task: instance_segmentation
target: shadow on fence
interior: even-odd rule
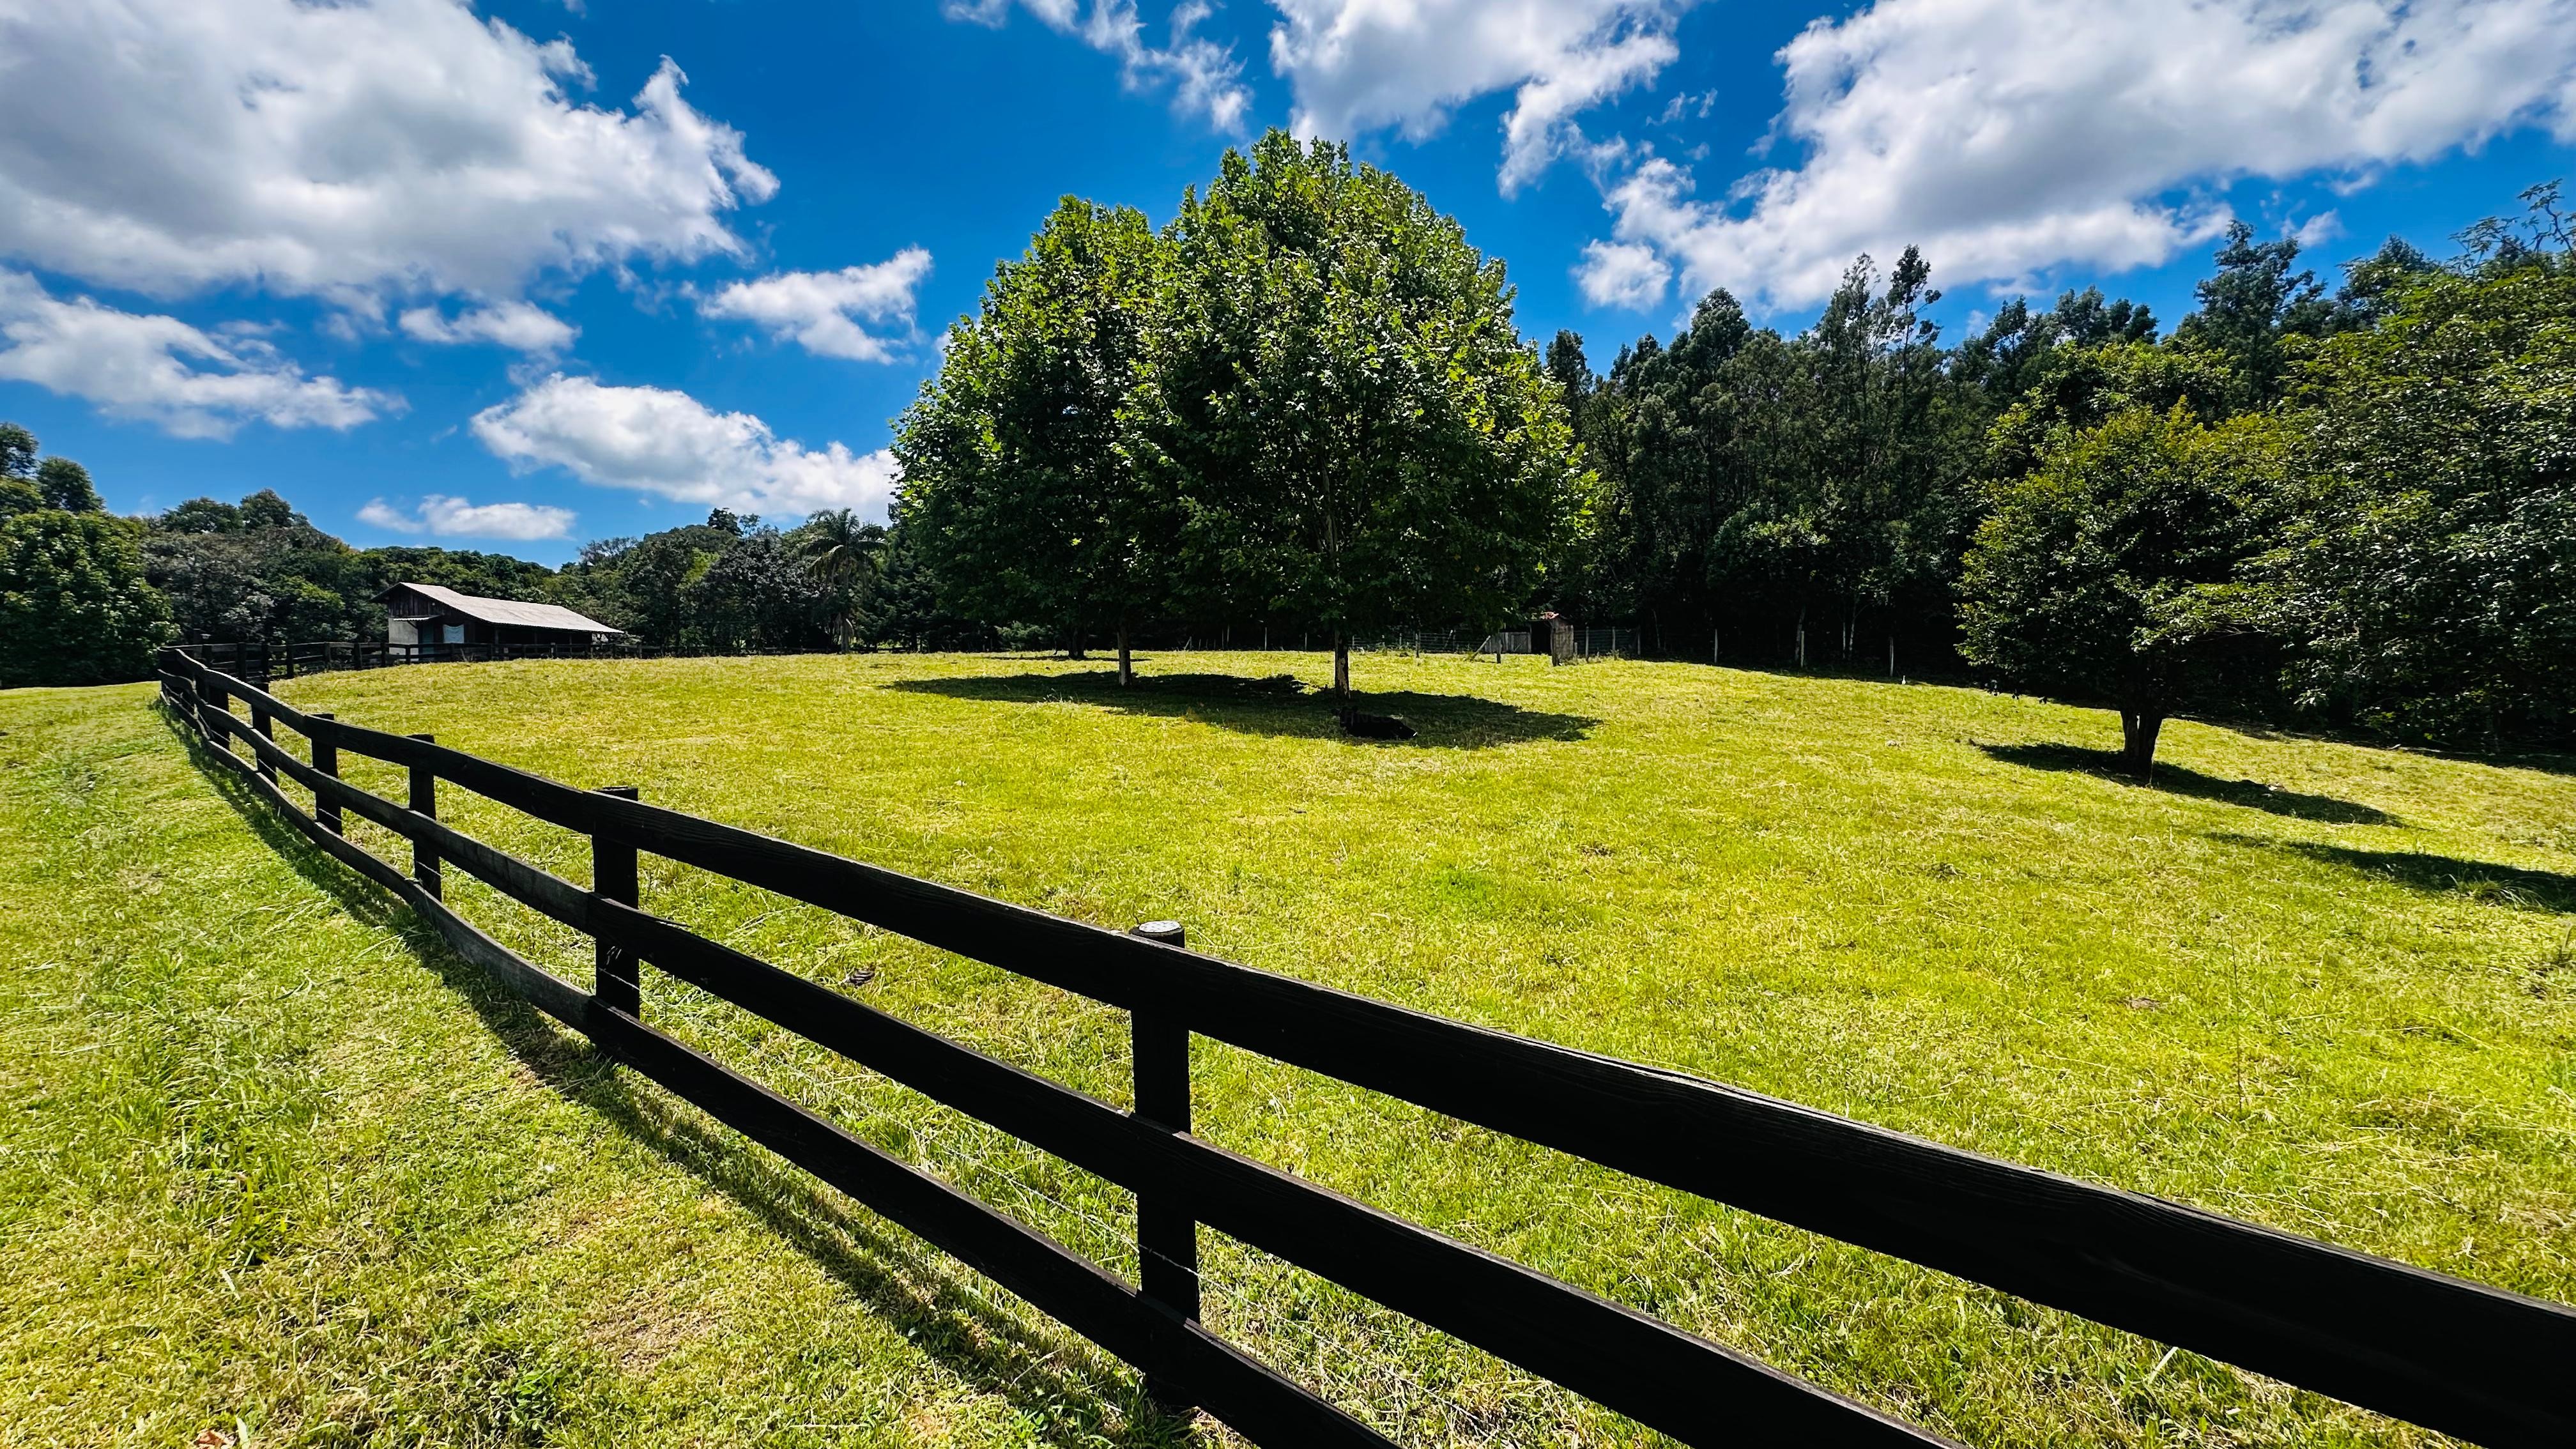
[[[1189,1044],[1194,1033],[1668,1186],[1905,1259],[2497,1449],[2576,1441],[2576,1311],[2243,1222],[1962,1152],[1688,1076],[1464,1025],[1006,904],[641,802],[630,791],[577,789],[435,744],[306,713],[174,649],[160,656],[164,702],[213,746],[211,756],[313,846],[398,897],[456,958],[591,1040],[602,1052],[971,1268],[1144,1373],[1147,1393],[1170,1409],[1201,1408],[1262,1445],[1388,1445],[1382,1434],[1198,1323],[1197,1241],[1203,1223],[1690,1444],[1921,1445],[1947,1441],[1661,1321],[1205,1142],[1190,1133]],[[924,1030],[643,910],[637,887],[639,852],[702,868],[1129,1011],[1134,1038],[1135,1110],[1122,1110]],[[1127,1280],[645,1023],[639,986],[645,963],[1136,1194],[1141,1283]],[[446,907],[442,882],[453,867],[596,941],[589,990],[537,968]],[[593,880],[587,889],[459,833],[437,819],[439,785],[451,784],[591,839]],[[343,751],[406,770],[409,802],[399,806],[338,778]],[[408,873],[344,838],[350,814],[411,842]],[[309,762],[274,741],[280,724],[306,736]],[[309,813],[282,791],[283,781],[314,794]]]

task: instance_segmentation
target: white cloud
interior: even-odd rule
[[[1691,175],[1666,159],[1648,158],[1607,189],[1615,239],[1677,263],[1689,289],[1728,285],[1754,301],[1787,307],[1823,298],[1856,252],[1887,258],[1915,242],[1949,279],[2015,282],[2062,263],[2106,271],[2160,264],[2229,220],[2213,191],[2247,176],[2283,180],[2324,171],[2358,178],[2387,165],[2424,162],[2528,123],[2576,140],[2576,0],[2212,0],[2147,6],[2127,0],[1880,0],[1843,21],[1817,21],[1781,51],[1787,97],[1774,131],[1806,153],[1800,165],[1758,172],[1735,185],[1730,204],[1693,199]]]
[[[178,437],[227,437],[245,422],[260,421],[280,428],[323,427],[343,430],[404,406],[399,398],[378,391],[345,386],[334,378],[308,376],[261,338],[257,327],[226,328],[220,340],[174,317],[123,312],[82,296],[67,303],[51,297],[30,278],[0,271],[0,378],[25,381],[92,402],[110,415],[154,423]]]
[[[652,258],[684,261],[743,249],[725,214],[776,192],[776,178],[747,158],[738,133],[699,114],[681,98],[682,73],[666,60],[624,110],[576,102],[569,92],[593,82],[568,40],[540,43],[453,0],[0,0],[0,254],[97,284],[165,296],[236,283],[326,298],[372,319],[386,298],[457,293],[511,297],[531,275]]]
[[[1673,269],[1650,247],[1628,243],[1595,241],[1586,244],[1583,261],[1574,272],[1580,289],[1593,305],[1642,309],[1660,301],[1669,286]]]
[[[1628,88],[1646,84],[1678,56],[1674,24],[1692,0],[1271,0],[1283,17],[1270,34],[1274,68],[1293,83],[1297,110],[1292,124],[1297,133],[1345,139],[1390,124],[1417,141],[1440,130],[1452,106],[1491,92],[1515,88],[1514,106],[1504,119],[1505,147],[1499,183],[1507,196],[1542,173],[1555,159],[1582,144],[1575,116]]]
[[[1127,88],[1141,92],[1168,84],[1174,92],[1173,108],[1178,115],[1202,115],[1219,130],[1239,130],[1251,98],[1240,82],[1241,65],[1230,48],[1193,34],[1213,10],[1206,0],[1186,0],[1174,8],[1169,24],[1170,43],[1161,49],[1146,44],[1135,0],[1092,0],[1086,11],[1081,0],[1019,0],[1019,5],[1056,32],[1080,38],[1088,47],[1119,59]],[[1008,18],[1014,0],[945,0],[943,11],[949,18],[998,27]]]
[[[418,340],[444,345],[487,343],[526,353],[548,355],[563,352],[578,335],[578,329],[539,307],[523,301],[506,301],[470,308],[451,318],[435,307],[414,308],[400,313],[399,322],[402,331]]]
[[[525,541],[568,538],[577,515],[570,509],[519,502],[474,505],[462,498],[433,494],[426,497],[408,514],[378,497],[359,508],[358,520],[396,533]]]
[[[753,321],[780,339],[793,339],[811,353],[866,362],[893,361],[895,339],[867,331],[859,323],[900,323],[906,337],[913,331],[916,287],[931,271],[932,257],[923,248],[911,247],[880,263],[825,272],[787,272],[729,285],[698,304],[703,315]]]
[[[647,386],[603,386],[592,379],[557,374],[473,418],[472,430],[489,450],[518,468],[561,466],[589,484],[630,489],[688,501],[785,516],[847,506],[882,516],[893,492],[897,468],[888,450],[858,456],[837,441],[818,451],[776,436],[761,419],[746,413],[717,413],[684,392]]]

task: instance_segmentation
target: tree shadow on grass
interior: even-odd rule
[[[1070,702],[1165,718],[1187,718],[1242,733],[1339,739],[1354,744],[1394,747],[1476,749],[1546,740],[1579,741],[1601,722],[1596,718],[1538,711],[1471,695],[1355,692],[1352,703],[1366,712],[1400,717],[1418,732],[1410,741],[1356,740],[1340,730],[1333,701],[1286,674],[1257,679],[1221,674],[1139,675],[1134,684],[1120,688],[1113,671],[1069,674],[1015,674],[892,681],[880,687],[966,700],[1031,704]]]
[[[452,952],[429,924],[305,838],[189,730],[172,721],[201,773],[267,847],[359,922],[394,933],[550,1091],[593,1113],[726,1195],[827,1272],[910,1341],[979,1390],[1001,1396],[1043,1426],[1042,1440],[1071,1449],[1190,1449],[1213,1442],[1186,1420],[1161,1411],[1145,1396],[1139,1375],[1066,1327],[1049,1335],[991,1301],[996,1289],[958,1262],[861,1208],[635,1075]]]
[[[2460,895],[2477,901],[2552,914],[2576,914],[2576,876],[2422,853],[2369,851],[2309,841],[2281,841],[2221,833],[2210,837],[2229,844],[2287,852],[2398,884],[2427,894]]]
[[[2337,824],[2395,825],[2403,822],[2373,807],[2329,797],[2284,790],[2252,780],[2227,780],[2176,765],[2158,763],[2144,788],[2192,798],[2212,800],[2299,819]],[[2137,786],[2141,783],[2123,769],[2118,752],[2051,743],[2025,744],[1977,744],[1989,758],[2034,769],[2091,774],[2124,785]]]

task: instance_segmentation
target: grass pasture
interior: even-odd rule
[[[1370,703],[1421,727],[1411,743],[1354,743],[1331,729],[1316,655],[1153,655],[1125,693],[1097,665],[970,655],[461,665],[308,678],[280,687],[295,702],[904,870],[1107,926],[1177,917],[1201,950],[1446,1015],[1693,1072],[1970,1149],[2186,1202],[2560,1301],[2576,1301],[2576,765],[2465,761],[2175,722],[2152,789],[2108,779],[2112,716],[1963,689],[1645,663],[1359,659]],[[1153,1416],[1122,1369],[901,1234],[803,1184],[482,985],[391,910],[199,767],[138,689],[0,693],[0,1082],[0,1444],[183,1444],[208,1427],[258,1443],[1167,1445],[1222,1437]],[[2439,1442],[2414,1430],[1932,1273],[1630,1180],[1203,1041],[1193,1064],[1201,1133],[1621,1300],[1977,1445],[2394,1445]],[[1633,1444],[1652,1437],[1491,1360],[1211,1235],[1209,1320],[1416,1444]],[[650,857],[647,905],[876,1004],[1114,1101],[1126,1098],[1123,1015]],[[647,971],[646,1013],[1116,1267],[1133,1268],[1127,1198]],[[450,899],[508,944],[585,980],[587,945],[451,874]],[[442,812],[463,829],[584,880],[584,843],[449,789]],[[349,760],[350,777],[399,799],[394,770]]]

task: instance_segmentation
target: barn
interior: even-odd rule
[[[394,646],[420,646],[423,653],[434,653],[442,646],[555,646],[580,650],[625,636],[625,632],[556,605],[471,596],[437,585],[405,582],[393,585],[377,596],[388,612],[387,643]]]

